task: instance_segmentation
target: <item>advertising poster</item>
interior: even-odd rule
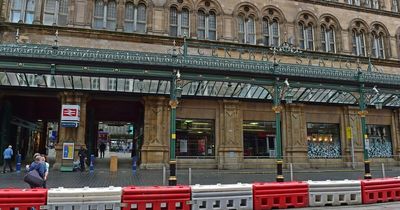
[[[179,140],[180,144],[180,153],[187,153],[187,140],[185,139],[181,139]]]
[[[71,159],[71,161],[74,157],[74,143],[63,143],[63,159]]]

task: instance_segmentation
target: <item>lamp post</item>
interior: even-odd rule
[[[281,128],[281,111],[284,109],[281,105],[281,100],[286,100],[286,103],[292,103],[293,99],[293,95],[291,94],[290,87],[289,83],[287,78],[284,82],[281,82],[279,77],[276,76],[273,88],[273,105],[272,109],[275,114],[275,118],[276,146],[277,144],[276,153],[276,167],[277,171],[276,182],[284,182],[283,169],[282,147]],[[293,45],[285,41],[281,46],[272,48],[273,52],[273,74],[277,73],[276,72],[276,68],[279,65],[276,60],[276,55],[277,51],[286,53],[295,54],[302,53],[299,49],[293,47]]]
[[[169,163],[170,169],[170,175],[168,180],[169,186],[177,186],[176,167],[176,163],[177,165],[175,153],[176,143],[176,109],[178,105],[179,101],[177,100],[181,97],[182,89],[182,83],[180,71],[175,68],[172,73],[172,78],[170,90],[170,99],[169,104],[171,109],[170,110],[170,159]],[[184,59],[187,54],[187,50],[186,35],[184,37],[183,54]],[[174,42],[174,47],[172,50],[172,57],[177,59],[177,54],[175,46],[175,40]]]
[[[363,146],[364,160],[364,179],[371,179],[372,177],[370,170],[370,162],[368,153],[369,147],[369,141],[366,128],[366,114],[367,116],[368,112],[366,109],[368,104],[373,97],[379,94],[379,90],[375,87],[371,90],[370,91],[366,90],[364,84],[361,84],[359,92],[359,106],[360,110],[358,113],[359,117],[360,115],[361,125],[361,130]],[[382,105],[379,102],[375,105],[377,109],[381,109]]]

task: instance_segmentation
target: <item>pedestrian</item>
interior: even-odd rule
[[[42,157],[39,155],[34,156],[35,159],[34,160],[29,167],[29,169],[28,171],[30,172],[34,170],[36,170],[41,178],[44,180],[45,180],[46,168],[45,164],[42,161]],[[39,186],[32,183],[29,183],[30,187],[32,188],[41,187],[45,187],[43,181],[42,185],[39,185]]]
[[[80,164],[81,172],[85,171],[85,160],[87,156],[85,148],[82,146],[81,146],[79,151],[78,153]]]
[[[45,155],[43,154],[41,155],[42,161],[42,163],[45,165],[46,171],[44,175],[44,179],[43,188],[46,188],[46,182],[48,178],[49,170],[49,166],[50,166],[48,162],[47,163],[47,159]]]
[[[106,147],[106,146],[103,141],[100,145],[100,157],[103,158],[104,158]]]
[[[3,167],[3,173],[6,173],[6,170],[7,164],[10,170],[10,172],[13,172],[13,169],[11,164],[13,153],[12,146],[10,145],[9,144],[8,148],[5,149],[3,153],[4,164]]]

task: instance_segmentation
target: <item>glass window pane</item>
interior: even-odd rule
[[[206,20],[205,13],[203,11],[199,11],[198,14],[198,33],[197,35],[199,39],[205,39],[205,32]]]
[[[115,30],[116,28],[116,3],[113,1],[112,1],[108,3],[107,8],[107,21],[106,25],[108,30]]]
[[[299,23],[299,44],[301,49],[305,49],[305,40],[304,33],[305,35],[304,25],[301,23]]]
[[[146,6],[143,4],[139,4],[138,6],[137,13],[138,11],[137,20],[137,27],[136,31],[140,33],[145,33],[146,31]]]
[[[170,35],[173,36],[177,36],[178,30],[177,25],[178,27],[178,18],[177,9],[174,7],[173,6],[170,10]]]
[[[188,158],[193,157],[211,157],[215,156],[215,131],[214,120],[202,119],[176,119],[176,155],[186,157]]]
[[[239,16],[238,19],[238,34],[239,42],[241,43],[245,43],[245,38],[244,34],[245,30],[244,29],[245,25],[244,18],[243,16]]]
[[[369,157],[376,158],[387,158],[391,157],[393,153],[392,150],[392,145],[391,132],[390,125],[367,125],[367,137],[368,135],[370,150],[369,148],[368,153]]]
[[[339,124],[333,124],[311,123],[307,123],[307,132],[308,152],[308,156],[311,160],[311,158],[341,158],[341,145],[339,128]]]
[[[275,132],[276,134],[275,126],[275,122],[251,121],[243,121],[243,136],[244,156],[249,158],[250,157],[258,157],[275,158],[277,152],[276,149],[276,145]]]
[[[102,29],[103,27],[104,8],[104,5],[102,0],[96,0],[95,4],[94,19],[93,27],[96,29]]]
[[[247,22],[247,43],[254,44],[255,44],[255,25],[254,18],[249,18],[249,20]]]
[[[279,24],[275,19],[272,23],[272,28],[271,26],[272,32],[273,41],[272,44],[274,46],[279,46],[280,42],[279,44]]]

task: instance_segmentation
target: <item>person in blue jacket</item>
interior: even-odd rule
[[[3,173],[7,172],[6,171],[7,164],[9,166],[10,172],[13,172],[12,163],[11,165],[13,153],[12,146],[10,145],[9,144],[8,148],[5,149],[3,153],[4,164],[3,169]]]
[[[29,172],[34,170],[38,170],[37,171],[42,179],[45,180],[46,168],[45,164],[43,163],[42,158],[40,155],[36,155],[35,158],[34,163],[33,161],[29,167]],[[37,187],[41,187],[45,188],[45,183],[44,181],[43,186],[35,186],[30,184],[30,187],[33,188]]]

